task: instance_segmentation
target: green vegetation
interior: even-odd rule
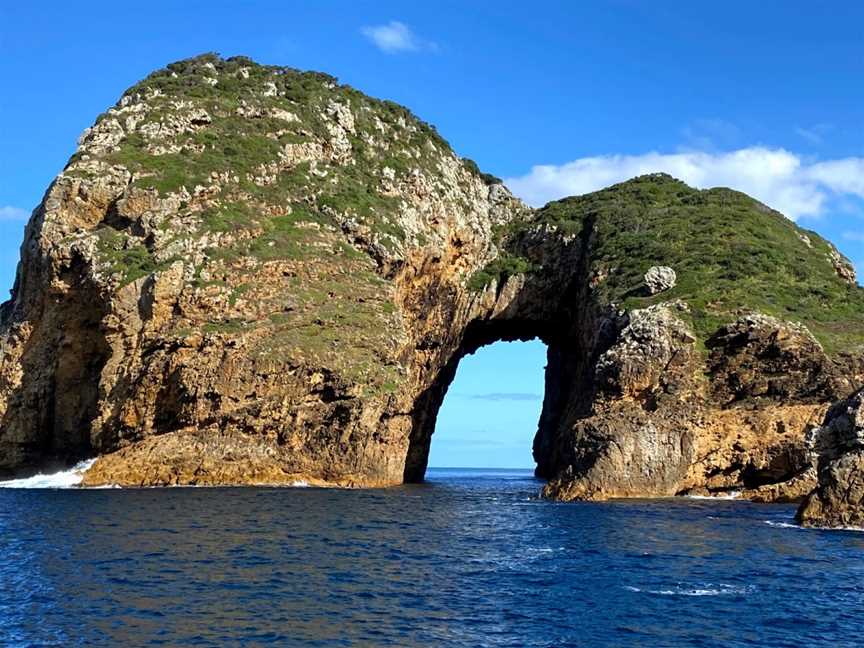
[[[381,235],[381,243],[391,249],[406,238],[398,219],[399,200],[379,190],[384,168],[392,169],[398,179],[417,169],[436,177],[440,157],[451,149],[434,128],[397,103],[371,98],[325,74],[257,64],[243,56],[224,60],[212,53],[173,63],[149,76],[125,92],[125,98],[145,98],[147,108],[133,133],[120,140],[118,149],[104,156],[107,163],[125,166],[135,174],[133,185],[158,191],[161,195],[213,185],[215,180],[221,188],[220,200],[205,213],[205,227],[216,232],[249,227],[255,220],[243,203],[281,204],[306,201],[311,209],[328,214],[339,212]],[[348,135],[354,161],[347,164],[319,160],[315,168],[303,160],[273,169],[288,145],[331,146],[334,104],[350,106],[356,130]],[[175,126],[188,110],[207,111],[184,129]],[[499,179],[482,174],[469,159],[464,166],[490,183]],[[159,132],[155,140],[148,139],[145,132]],[[272,177],[262,182],[263,173]]]
[[[439,178],[442,155],[451,155],[449,146],[433,128],[396,103],[372,99],[327,75],[256,64],[243,56],[224,60],[213,53],[169,65],[128,90],[125,96],[146,102],[136,127],[103,161],[124,166],[134,173],[133,185],[166,195],[203,186],[210,190],[184,199],[178,216],[191,225],[177,230],[177,238],[208,236],[207,263],[233,278],[226,286],[228,305],[265,303],[273,315],[253,324],[232,315],[210,325],[212,330],[242,330],[265,325],[271,330],[260,353],[278,355],[300,347],[359,377],[380,370],[379,351],[387,345],[387,321],[396,314],[366,256],[339,232],[347,220],[355,221],[392,250],[407,238],[400,225],[400,199],[385,188],[388,182],[398,185],[418,169],[430,179]],[[543,273],[542,262],[520,246],[525,229],[542,222],[567,235],[580,236],[590,262],[578,271],[602,279],[592,293],[600,304],[637,308],[668,299],[684,299],[690,306],[693,325],[701,340],[743,311],[754,310],[806,324],[830,352],[864,342],[864,290],[840,280],[828,259],[830,244],[743,194],[728,189],[696,190],[663,174],[641,177],[596,193],[553,202],[532,215],[496,228],[495,237],[502,254],[470,278],[469,289],[481,290],[495,280],[501,286],[511,275]],[[107,225],[99,230],[98,250],[109,268],[127,283],[162,268],[140,238]],[[288,309],[257,289],[255,269],[268,262],[284,262],[285,271],[301,277],[291,293],[297,308]],[[678,273],[678,286],[653,298],[642,291],[643,275],[651,265],[669,265]],[[341,105],[349,107],[355,125],[333,135]],[[464,158],[462,167],[488,184],[501,182]],[[349,160],[330,154],[346,144],[350,144]],[[371,382],[390,383],[397,379],[385,372]],[[92,173],[77,166],[74,158],[69,173]]]
[[[831,246],[815,233],[803,230],[788,219],[742,193],[723,188],[699,191],[663,174],[644,176],[595,193],[552,202],[537,213],[536,219],[574,233],[590,228],[590,272],[609,275],[595,290],[600,303],[618,303],[629,309],[676,298],[686,301],[691,307],[694,328],[703,339],[741,311],[756,310],[786,320],[799,321],[807,325],[829,352],[864,343],[864,290],[840,279],[827,257]],[[668,265],[677,271],[677,287],[650,298],[641,291],[643,274],[653,265]],[[801,235],[809,237],[811,248],[802,241]]]
[[[482,269],[474,273],[469,280],[468,285],[469,290],[479,291],[483,289],[494,280],[497,280],[499,287],[503,285],[510,276],[533,272],[535,268],[529,260],[523,257],[503,251],[499,256]]]
[[[286,291],[292,302],[291,312],[273,312],[266,321],[258,323],[267,328],[267,334],[259,338],[252,351],[263,360],[277,360],[286,356],[311,358],[338,370],[344,376],[368,387],[368,395],[392,392],[395,385],[401,384],[400,367],[382,363],[382,358],[394,350],[388,323],[396,308],[387,298],[386,282],[370,270],[354,266],[348,272],[331,267],[328,275],[312,283],[298,277],[289,280],[290,287]],[[253,300],[255,287],[251,287],[245,297]]]
[[[447,142],[429,125],[398,104],[371,98],[327,75],[257,64],[244,56],[224,59],[212,53],[168,65],[129,89],[117,107],[97,120],[116,119],[119,125],[103,124],[111,146],[105,153],[95,146],[70,160],[68,175],[90,178],[99,173],[94,160],[126,168],[133,174],[131,186],[179,202],[179,208],[162,221],[162,209],[149,211],[152,197],[130,201],[129,212],[98,231],[99,264],[127,283],[167,266],[156,262],[153,250],[178,250],[192,279],[190,321],[177,322],[178,331],[199,330],[218,335],[244,334],[257,357],[277,364],[288,356],[325,364],[376,393],[387,394],[403,382],[402,370],[395,362],[394,322],[399,316],[389,284],[376,273],[380,245],[395,253],[405,242],[402,187],[417,184],[450,199],[439,182],[442,162],[453,154]],[[489,271],[502,278],[529,268],[525,259],[498,260]],[[489,184],[501,182],[466,159],[462,168]],[[415,244],[424,245],[424,234],[415,232]],[[360,246],[342,230],[356,231]],[[115,143],[113,137],[122,130],[127,135]],[[419,171],[426,181],[412,177]]]
[[[482,179],[486,185],[500,184],[504,182],[498,177],[488,173],[482,172],[476,162],[469,158],[463,158],[462,161],[465,166],[474,174]]]
[[[157,265],[152,255],[146,246],[141,243],[130,244],[126,236],[113,228],[106,226],[97,229],[98,240],[97,244],[100,256],[108,265],[110,273],[120,275],[120,285],[125,285],[145,276],[158,269],[166,267],[171,263]]]

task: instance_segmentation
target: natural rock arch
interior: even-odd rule
[[[409,482],[423,480],[436,415],[461,358],[485,345],[499,341],[540,339],[548,346],[544,401],[533,446],[537,475],[553,481],[546,491],[553,495],[579,471],[583,491],[572,496],[599,497],[647,493],[674,494],[692,460],[692,440],[686,428],[654,430],[675,451],[653,452],[647,447],[658,440],[652,436],[641,441],[629,425],[615,431],[615,420],[609,416],[604,429],[595,429],[592,416],[599,403],[623,401],[626,395],[644,399],[638,410],[643,415],[657,409],[656,398],[647,403],[645,393],[663,388],[659,378],[670,383],[677,373],[670,363],[676,354],[682,367],[692,360],[688,347],[694,340],[667,307],[656,308],[642,319],[645,325],[635,357],[617,356],[606,365],[598,362],[613,349],[630,323],[628,317],[593,300],[589,267],[593,233],[591,220],[577,236],[543,228],[528,228],[509,241],[509,253],[529,260],[533,273],[497,277],[479,292],[447,291],[437,282],[426,283],[426,292],[406,297],[406,312],[411,312],[413,304],[423,304],[414,322],[418,325],[416,371],[425,386],[414,401],[409,447],[406,455],[404,479]],[[632,447],[612,458],[604,452],[613,445],[621,449],[618,434],[630,439]],[[628,474],[625,466],[640,460],[646,475]],[[659,354],[655,357],[644,357],[645,350]]]
[[[534,453],[538,476],[549,477],[549,438],[559,422],[572,381],[587,369],[592,351],[580,328],[589,326],[582,322],[578,306],[584,299],[585,286],[584,240],[568,236],[555,244],[546,239],[533,252],[547,256],[556,255],[563,263],[548,263],[550,259],[537,258],[538,265],[553,268],[567,267],[569,272],[557,271],[550,275],[527,277],[523,275],[496,277],[479,292],[444,288],[444,281],[427,283],[419,292],[406,280],[405,312],[415,313],[416,336],[420,341],[414,361],[424,387],[415,400],[404,475],[406,481],[421,481],[424,474],[437,413],[462,357],[485,345],[500,341],[540,339],[548,346],[543,407],[534,444]],[[526,237],[525,248],[531,245]]]
[[[492,324],[470,325],[466,331],[465,339],[437,374],[430,385],[416,398],[412,419],[412,425],[407,453],[405,458],[404,481],[408,483],[423,482],[426,473],[433,434],[437,425],[437,417],[448,390],[456,374],[459,363],[466,355],[472,354],[484,346],[499,342],[528,341],[535,339],[546,341],[542,335],[533,332],[539,329],[534,323],[504,321]],[[547,370],[545,378],[547,389],[552,378]],[[537,476],[543,476],[542,472],[538,469]]]
[[[397,104],[373,99],[324,75],[205,55],[170,65],[135,85],[83,135],[79,149],[48,191],[27,227],[15,289],[0,318],[0,471],[36,470],[47,462],[101,455],[84,479],[89,484],[319,483],[378,487],[421,479],[437,412],[460,357],[491,341],[538,337],[548,345],[547,387],[534,452],[549,495],[564,499],[740,490],[757,499],[798,498],[815,485],[814,463],[803,447],[804,430],[819,422],[829,403],[864,383],[864,292],[854,281],[854,269],[830,244],[749,197],[728,189],[696,190],[662,173],[638,178],[605,190],[530,209],[470,161],[459,158],[437,132]]]

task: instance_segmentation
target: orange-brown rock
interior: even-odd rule
[[[0,309],[0,473],[35,471],[44,464],[99,456],[84,478],[86,485],[279,484],[295,483],[380,486],[423,480],[438,411],[461,358],[494,341],[538,338],[548,345],[545,399],[532,450],[548,496],[564,499],[740,492],[757,500],[797,499],[813,483],[814,461],[803,440],[828,405],[864,382],[862,290],[837,274],[828,243],[797,226],[753,199],[725,189],[698,191],[664,175],[648,175],[597,193],[531,209],[470,161],[459,158],[437,132],[400,106],[366,96],[326,75],[258,65],[244,58],[204,56],[170,65],[133,87],[84,134],[76,154],[48,190],[27,226],[13,298]],[[662,291],[644,291],[649,269],[663,268]],[[825,323],[827,306],[836,306],[843,319]],[[786,303],[778,303],[769,287],[777,281]],[[760,235],[736,240],[745,225]],[[825,351],[824,340],[848,352]],[[784,254],[763,247],[773,240]]]

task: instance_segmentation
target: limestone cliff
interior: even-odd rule
[[[833,247],[750,198],[726,189],[697,191],[665,175],[648,176],[596,193],[530,209],[469,160],[460,159],[433,129],[396,104],[375,100],[322,75],[208,55],[170,65],[133,87],[83,135],[77,152],[48,190],[27,228],[15,287],[0,324],[0,469],[11,473],[100,454],[84,481],[133,485],[316,482],[361,487],[422,480],[438,410],[462,356],[496,340],[541,338],[549,347],[545,400],[533,448],[539,475],[548,479],[547,495],[564,499],[742,490],[756,499],[799,498],[815,485],[815,467],[803,439],[831,403],[863,384],[864,296]]]

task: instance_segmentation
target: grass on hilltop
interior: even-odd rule
[[[842,280],[829,260],[830,244],[814,232],[800,228],[784,216],[740,192],[722,188],[699,191],[662,173],[637,178],[597,192],[549,203],[526,225],[518,224],[504,235],[507,240],[517,242],[521,229],[539,222],[553,225],[569,234],[581,234],[586,227],[591,229],[588,272],[609,276],[596,287],[595,296],[601,304],[616,304],[631,310],[669,299],[682,299],[690,305],[695,332],[702,340],[741,313],[754,310],[786,320],[804,322],[830,353],[864,344],[864,289]],[[644,273],[653,265],[668,265],[676,271],[679,281],[674,288],[652,297],[642,291]],[[496,275],[530,265],[529,259],[514,260],[512,254],[502,256],[481,273]],[[479,286],[489,278],[481,275],[471,280]]]

